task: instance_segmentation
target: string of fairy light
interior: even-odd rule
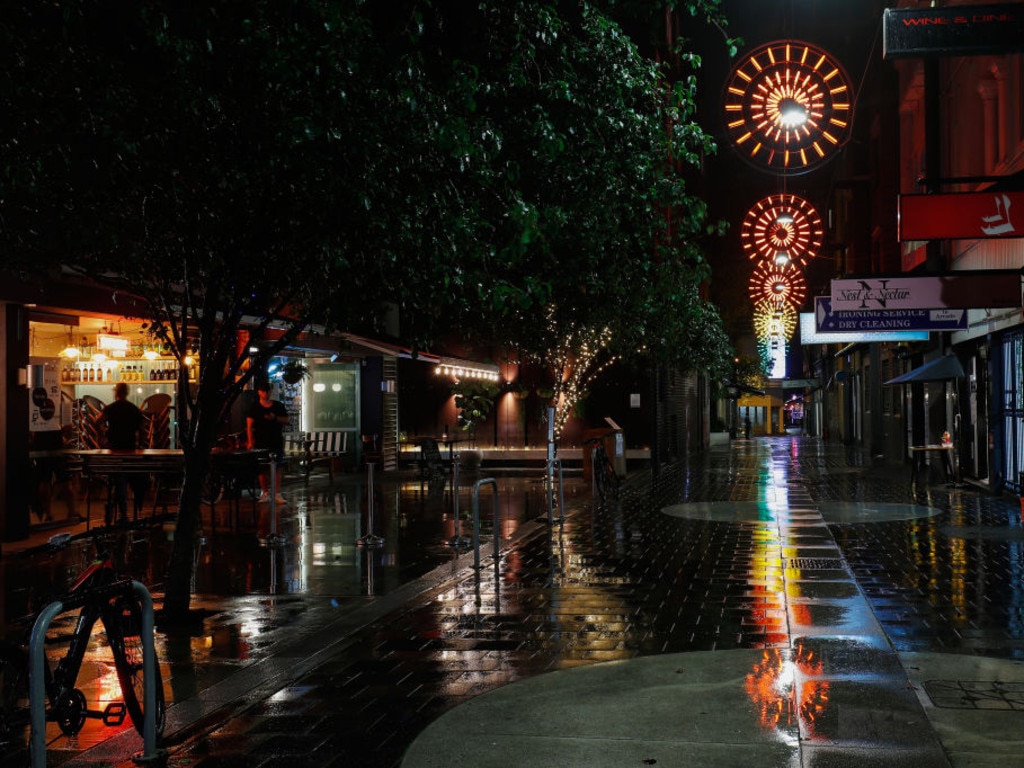
[[[743,252],[754,265],[747,289],[754,306],[753,321],[759,352],[764,361],[782,361],[783,376],[786,350],[797,326],[797,312],[808,295],[804,270],[809,260],[817,256],[824,240],[824,226],[812,203],[785,190],[787,176],[808,172],[825,162],[849,139],[852,124],[853,88],[843,68],[824,51],[811,44],[789,40],[764,44],[738,60],[727,81],[723,99],[727,130],[734,149],[753,166],[781,176],[783,192],[760,199],[748,211],[739,230]]]

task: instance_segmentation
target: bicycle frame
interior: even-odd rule
[[[52,609],[65,613],[78,609],[75,625],[66,650],[53,667],[42,651],[43,636],[34,627],[31,654],[37,654],[35,663],[39,677],[33,679],[28,673],[28,660],[18,646],[4,646],[0,661],[5,687],[0,709],[0,737],[12,735],[29,723],[29,712],[16,704],[23,697],[15,693],[31,683],[28,697],[32,708],[44,707],[31,716],[35,733],[35,723],[43,721],[56,722],[65,735],[73,735],[81,730],[87,718],[100,719],[105,726],[120,726],[127,715],[143,736],[144,712],[139,686],[145,686],[145,659],[141,666],[136,663],[137,644],[145,628],[136,588],[145,588],[116,572],[112,557],[104,553],[100,558],[88,565],[63,596],[49,606],[44,613]],[[76,686],[97,619],[102,621],[112,650],[122,693],[122,701],[110,701],[102,710],[89,710],[85,696]],[[157,732],[161,732],[164,704],[158,669],[149,668],[156,677],[156,701]],[[50,540],[54,550],[66,546],[73,538],[62,535]],[[43,633],[55,614],[49,614],[44,626]],[[144,678],[136,678],[141,669]]]

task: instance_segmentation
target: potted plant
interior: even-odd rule
[[[282,379],[285,383],[293,385],[297,384],[310,375],[308,368],[301,362],[297,360],[290,360],[282,366],[281,371]]]
[[[474,442],[476,425],[486,420],[493,406],[495,397],[499,391],[497,385],[489,381],[467,380],[459,380],[452,386],[452,391],[455,396],[455,405],[457,409],[457,421],[459,428],[467,433],[470,442]],[[463,467],[474,468],[479,466],[482,456],[479,450],[471,449],[460,450]]]

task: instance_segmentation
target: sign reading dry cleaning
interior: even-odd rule
[[[1017,270],[988,270],[984,271],[969,271],[930,276],[889,278],[873,277],[831,280],[831,310],[835,312],[858,311],[872,309],[890,310],[901,309],[975,309],[1022,307],[1021,272]]]

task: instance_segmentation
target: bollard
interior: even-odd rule
[[[455,453],[453,457],[452,474],[453,509],[454,519],[454,535],[448,542],[449,546],[458,549],[468,548],[471,540],[461,535],[461,519],[459,493],[459,469],[460,453]]]
[[[562,464],[561,459],[555,458],[548,461],[549,467],[547,473],[547,482],[548,514],[547,521],[549,525],[553,525],[557,522],[560,526],[564,521],[564,510],[565,506],[564,497],[564,482]],[[554,498],[553,477],[553,467],[557,467],[557,471],[559,495],[559,510],[560,514],[558,518],[554,518],[553,513]]]
[[[499,555],[500,534],[499,527],[499,500],[497,482],[495,478],[482,478],[475,483],[473,491],[473,534],[474,568],[477,572],[477,578],[479,578],[480,562],[479,542],[480,534],[479,503],[479,489],[486,484],[492,485],[494,494],[493,525],[494,555],[496,560]]]
[[[378,536],[373,532],[374,526],[374,473],[375,463],[368,463],[367,467],[368,479],[367,483],[368,489],[368,495],[367,499],[368,512],[367,533],[355,541],[356,545],[364,547],[379,547],[384,545],[384,538]]]

